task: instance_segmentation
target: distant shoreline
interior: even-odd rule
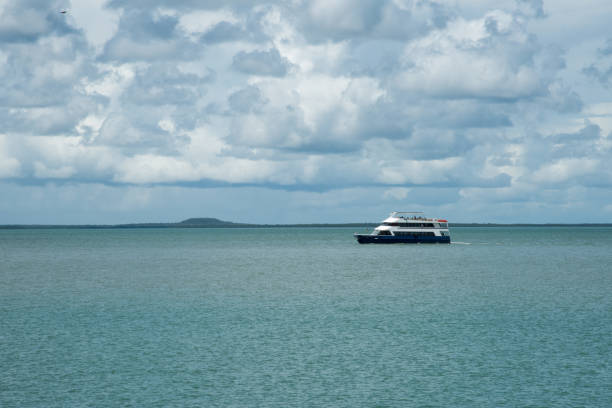
[[[138,229],[169,228],[179,228],[183,229],[188,228],[332,228],[345,227],[362,228],[366,227],[373,228],[381,224],[379,223],[321,223],[299,224],[257,224],[237,223],[221,220],[214,218],[193,218],[175,223],[138,223],[107,225],[103,224],[99,225],[91,224],[72,225],[24,224],[0,225],[0,229],[6,230],[9,229],[15,230],[20,229]],[[612,227],[612,223],[577,223],[573,224],[553,223],[536,224],[526,223],[449,223],[449,227],[567,227]]]

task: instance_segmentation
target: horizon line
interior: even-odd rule
[[[212,221],[204,223],[200,222],[189,223],[190,219],[178,222],[147,222],[112,224],[96,224],[92,223],[78,224],[0,224],[0,229],[99,229],[160,228],[267,228],[292,227],[343,227],[376,226],[381,222],[356,222],[334,223],[318,222],[312,223],[285,223],[279,224],[257,223],[246,223],[226,221],[212,218],[195,218],[200,220],[204,219]],[[564,227],[580,226],[605,227],[612,227],[612,222],[608,223],[560,223],[556,222],[544,223],[512,222],[507,223],[497,222],[448,222],[449,227],[513,227],[528,226],[553,227],[557,226]]]

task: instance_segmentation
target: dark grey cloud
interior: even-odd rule
[[[4,59],[0,65],[0,76],[4,77],[0,84],[0,106],[17,108],[40,107],[63,104],[70,104],[72,97],[79,94],[77,89],[79,81],[97,77],[97,71],[89,57],[90,49],[82,32],[70,26],[66,16],[58,12],[67,4],[60,1],[49,1],[27,0],[16,2],[7,2],[0,14],[0,52]]]
[[[240,24],[236,24],[225,21],[223,21],[215,25],[201,36],[201,41],[205,43],[211,43],[213,44],[226,42],[243,40],[248,38],[249,34]]]
[[[145,105],[193,105],[206,91],[205,85],[211,81],[212,74],[207,72],[202,76],[191,73],[182,73],[172,64],[153,64],[141,71],[136,72],[133,80],[122,96],[123,101],[128,104]]]
[[[462,156],[471,150],[476,146],[475,142],[470,140],[464,133],[449,131],[443,132],[427,129],[415,131],[411,138],[399,145],[403,147],[399,153],[404,157],[419,160],[428,160]]]
[[[103,52],[99,58],[103,61],[113,61],[122,62],[168,60],[177,59],[193,59],[201,49],[191,42],[178,27],[178,17],[156,13],[156,9],[148,9],[142,10],[130,8],[121,15],[117,33],[105,44]]]
[[[309,41],[316,43],[332,40],[338,41],[369,37],[386,38],[393,38],[400,41],[405,41],[423,34],[431,29],[443,27],[453,15],[453,11],[448,7],[434,1],[424,0],[399,6],[396,2],[389,0],[366,0],[355,3],[346,1],[330,2],[323,0],[292,3],[274,0],[253,1],[249,0],[239,0],[228,2],[221,0],[214,0],[203,2],[195,0],[112,0],[107,3],[107,7],[125,10],[153,10],[159,7],[186,12],[201,10],[213,10],[228,9],[244,17],[247,23],[243,31],[239,25],[220,23],[203,36],[202,40],[207,43],[223,42],[231,39],[261,37],[261,33],[254,21],[272,7],[283,11],[285,16],[294,24]]]
[[[248,113],[232,116],[229,133],[226,139],[231,145],[253,148],[272,148],[276,150],[295,149],[300,149],[309,143],[312,132],[305,124],[303,110],[299,107],[288,104],[284,106],[275,106],[271,104],[259,104],[260,111],[253,112],[252,98],[250,101],[236,99],[233,103],[247,102],[247,104],[236,106],[241,109],[250,108]],[[246,93],[251,93],[250,98],[256,93],[250,90],[238,98],[248,99]]]
[[[267,103],[266,99],[262,94],[259,88],[251,85],[237,91],[231,94],[228,99],[229,106],[233,111],[241,113],[247,113],[259,110],[260,107]]]
[[[200,75],[181,72],[173,64],[153,63],[144,69],[136,70],[133,78],[122,94],[120,100],[123,110],[112,114],[104,123],[96,143],[121,147],[129,147],[129,152],[135,152],[139,149],[152,149],[161,154],[174,154],[176,148],[188,141],[184,133],[193,130],[205,115],[201,110],[195,107],[202,96],[206,94],[208,85],[214,80],[214,73],[207,70]],[[165,129],[160,125],[160,121],[170,121],[172,129]]]
[[[323,41],[327,39],[339,40],[365,34],[369,32],[381,21],[383,9],[388,1],[372,0],[368,0],[357,2],[327,2],[320,0],[304,3],[304,10],[299,14],[303,19],[301,22],[304,33],[313,40]]]
[[[84,117],[97,112],[99,108],[107,103],[107,99],[98,95],[88,95],[83,85],[87,82],[96,80],[100,75],[90,56],[91,49],[85,38],[84,33],[68,25],[69,17],[58,13],[67,5],[63,2],[33,1],[29,0],[21,2],[10,2],[6,4],[0,17],[0,52],[1,56],[0,75],[3,79],[0,83],[0,120],[4,132],[40,135],[76,134],[75,128]]]
[[[154,154],[164,156],[175,155],[178,148],[184,146],[189,142],[189,138],[184,133],[164,129],[159,126],[159,121],[165,117],[163,109],[154,109],[148,108],[133,108],[129,115],[119,112],[109,114],[100,128],[99,135],[91,141],[91,145],[117,148],[124,155],[131,156],[141,154]]]
[[[608,38],[606,41],[605,45],[601,48],[598,49],[598,53],[601,55],[606,56],[612,55],[612,38]]]
[[[366,150],[375,157],[383,157],[389,160],[435,160],[455,157],[464,156],[478,145],[477,141],[471,139],[467,133],[459,131],[445,130],[425,128],[416,128],[401,138],[394,140],[373,138],[365,143]]]
[[[237,10],[240,21],[235,22],[225,21],[221,21],[206,30],[200,37],[200,41],[206,44],[215,44],[239,41],[258,43],[263,43],[270,40],[269,36],[265,33],[264,25],[266,24],[265,19],[270,7],[262,7],[261,9],[253,10],[249,10],[248,12]]]
[[[328,41],[359,40],[365,38],[385,38],[400,41],[407,41],[425,34],[432,29],[443,27],[451,17],[452,13],[448,8],[439,3],[431,1],[420,1],[402,5],[389,0],[369,0],[357,2],[344,1],[330,2],[323,0],[304,2],[296,16],[296,24],[304,34],[309,41],[316,43]]]
[[[233,0],[230,5],[226,0],[209,0],[205,1],[197,0],[111,0],[107,2],[107,7],[115,8],[145,10],[160,7],[185,11],[206,9],[207,10],[213,10],[228,7],[249,9],[252,7],[262,3],[269,3],[269,1],[237,0]]]
[[[379,77],[383,78],[395,72],[398,68],[400,58],[406,44],[403,42],[385,39],[379,40],[369,40],[365,39],[360,41],[356,41],[351,44],[350,51],[345,58],[336,68],[335,73],[339,75],[348,75],[356,77],[364,76]]]
[[[66,7],[66,2],[59,0],[21,0],[4,4],[0,17],[0,42],[4,42],[8,43],[15,42],[35,42],[40,38],[52,34],[61,36],[76,32],[76,30],[67,23],[67,17],[59,12]]]
[[[567,114],[568,113],[577,113],[581,111],[584,105],[582,99],[578,93],[562,81],[559,81],[552,82],[548,88],[548,92],[539,102],[544,106],[548,106],[554,111]]]
[[[178,23],[177,16],[156,14],[151,11],[135,10],[130,10],[125,12],[121,17],[120,23],[118,28],[120,33],[129,33],[130,37],[140,40],[148,40],[152,38],[157,39],[167,39],[176,35],[176,31]]]
[[[397,41],[406,42],[425,35],[433,30],[444,28],[450,19],[455,17],[453,12],[443,4],[431,1],[420,1],[412,3],[412,7],[406,9],[402,8],[398,8],[397,4],[393,2],[387,4],[383,11],[383,15],[381,20],[372,33],[374,38],[380,38],[391,39]]]
[[[199,74],[181,72],[173,64],[161,63],[152,63],[147,68],[134,70],[133,78],[120,97],[121,111],[113,111],[104,121],[98,135],[91,142],[96,145],[111,146],[119,149],[125,154],[132,155],[145,152],[163,155],[175,155],[178,149],[190,142],[186,132],[193,130],[204,116],[200,109],[195,107],[202,96],[206,94],[208,85],[214,80],[214,74],[208,70]]]
[[[16,132],[24,134],[47,135],[55,135],[59,134],[68,135],[75,135],[77,132],[76,127],[82,119],[90,114],[97,113],[104,106],[108,105],[108,99],[100,95],[91,96],[77,95],[72,95],[68,104],[55,105],[30,109],[14,109],[0,108],[0,120],[3,132]]]
[[[467,99],[451,100],[452,101],[428,100],[420,101],[421,108],[418,113],[418,118],[413,119],[423,126],[436,129],[442,128],[451,129],[484,128],[492,128],[509,127],[513,124],[509,114],[514,109],[506,104],[494,103],[484,103],[477,101]]]
[[[578,142],[591,143],[601,137],[601,129],[597,124],[588,123],[585,127],[574,133],[562,133],[552,136],[552,139],[557,143]]]
[[[290,64],[286,58],[282,57],[276,48],[273,48],[266,51],[256,51],[248,52],[242,51],[236,54],[233,58],[232,66],[237,70],[245,74],[267,76],[281,77],[287,74]]]
[[[599,158],[608,154],[610,150],[605,147],[605,143],[600,143],[602,136],[601,128],[597,124],[587,123],[585,127],[574,133],[562,133],[551,136],[550,141],[552,144],[550,154],[551,158],[557,159],[564,158]]]
[[[586,123],[584,127],[575,132],[569,133],[559,133],[550,135],[532,134],[525,137],[521,144],[525,147],[525,151],[521,158],[521,164],[533,172],[544,167],[553,165],[560,160],[578,160],[595,161],[602,160],[606,162],[611,150],[606,143],[602,143],[605,139],[598,124]],[[568,176],[562,179],[565,183],[572,178],[571,173],[577,173],[576,177],[581,174],[598,177],[592,173],[600,172],[600,178],[609,177],[609,170],[601,169],[593,171],[588,168],[586,164],[575,163],[575,167],[567,170]],[[565,170],[561,168],[552,168],[550,178],[554,179],[555,174],[560,174]]]
[[[582,69],[583,74],[594,79],[606,87],[609,85],[612,78],[612,64],[609,64],[609,56],[612,56],[612,38],[607,38],[603,47],[597,50],[598,57],[596,61],[587,66]]]
[[[405,113],[401,105],[396,104],[394,99],[387,99],[381,98],[367,108],[359,112],[357,129],[355,133],[358,139],[365,140],[376,138],[383,138],[392,140],[401,139],[405,139],[411,136],[415,123],[414,119]],[[332,131],[335,122],[333,118],[338,116],[339,112],[335,112],[330,115],[330,122],[331,126],[327,130]]]
[[[582,69],[582,73],[589,77],[590,77],[596,80],[601,84],[605,86],[609,85],[612,78],[612,65],[606,68],[600,68],[594,64],[592,64]]]
[[[1,81],[0,86],[0,106],[11,107],[42,107],[67,103],[74,94],[73,86],[75,81],[82,76],[83,72],[75,72],[69,75],[59,77],[53,73],[53,65],[72,71],[75,67],[64,65],[72,63],[59,58],[54,60],[53,56],[38,47],[29,47],[24,53],[18,52],[10,54],[7,59],[7,63],[11,68],[15,68],[14,75],[10,81]],[[43,55],[48,55],[49,59],[44,58]]]

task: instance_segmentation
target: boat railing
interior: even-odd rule
[[[399,214],[425,214],[422,212],[416,212],[418,211],[410,212],[405,212],[393,211],[390,216],[407,220],[413,220],[430,221],[434,221],[434,219],[425,217],[421,215],[404,216]]]
[[[408,215],[410,216],[400,215],[401,214],[425,214],[422,212],[403,212],[395,211],[391,213],[390,217],[393,218],[397,218],[402,219],[408,221],[417,221],[440,222],[446,222],[446,220],[442,220],[438,218],[433,218],[427,217],[420,215]]]

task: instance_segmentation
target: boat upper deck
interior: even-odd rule
[[[421,214],[423,213],[405,212],[393,212],[390,216],[383,221],[383,225],[389,225],[400,224],[404,225],[409,224],[439,223],[445,223],[449,222],[445,219],[442,219],[425,217],[421,215],[414,215],[417,214]]]

